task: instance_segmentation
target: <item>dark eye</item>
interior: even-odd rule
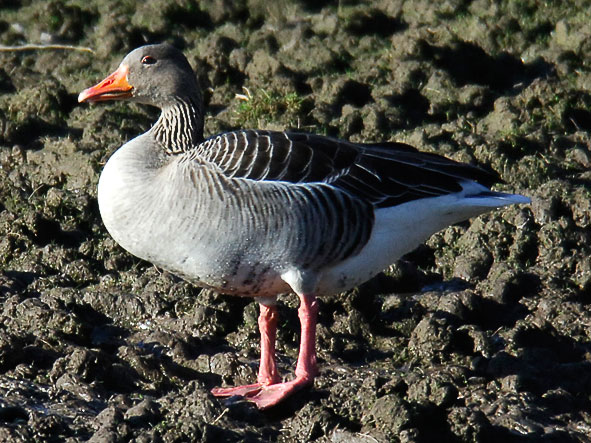
[[[149,65],[155,64],[157,60],[154,58],[150,56],[144,56],[141,61],[142,64]]]

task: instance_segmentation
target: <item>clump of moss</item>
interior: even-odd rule
[[[283,93],[276,91],[267,91],[263,89],[257,90],[254,94],[248,89],[244,87],[244,94],[237,94],[238,103],[235,113],[235,122],[237,126],[246,128],[248,127],[261,128],[273,123],[282,122],[288,126],[298,127],[300,120],[303,116],[303,106],[305,99],[295,92]]]

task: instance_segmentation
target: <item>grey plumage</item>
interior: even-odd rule
[[[441,228],[430,199],[456,195],[447,208],[440,208],[442,222],[455,222],[502,205],[528,201],[522,197],[492,192],[486,188],[496,181],[495,176],[474,166],[458,163],[434,154],[421,153],[409,146],[400,143],[358,144],[310,134],[249,130],[234,131],[204,139],[201,94],[190,67],[180,52],[168,45],[151,45],[132,51],[122,62],[133,88],[124,98],[161,107],[162,113],[155,125],[146,133],[128,143],[115,153],[106,166],[99,183],[99,204],[105,224],[115,239],[130,252],[200,284],[243,295],[270,296],[290,289],[282,275],[295,270],[315,282],[322,282],[323,273],[360,254],[369,243],[375,230],[376,218],[385,219],[408,203],[426,200],[425,216],[431,233]],[[395,248],[395,239],[387,241],[382,253],[389,264],[409,248]],[[377,261],[375,267],[350,281],[356,282],[378,272],[384,259],[366,258]],[[412,231],[400,244],[417,243],[425,238],[425,231],[418,228],[415,241]]]

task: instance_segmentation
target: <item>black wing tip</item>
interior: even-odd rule
[[[505,182],[500,176],[497,172],[488,165],[484,166],[479,166],[473,165],[473,167],[483,174],[480,179],[476,179],[475,181],[485,186],[490,188],[493,184],[504,184]]]
[[[441,173],[452,176],[457,176],[458,180],[471,180],[489,188],[495,184],[501,184],[505,183],[497,172],[488,165],[483,165],[459,162],[437,153],[421,151],[414,147],[405,143],[390,141],[389,142],[356,144],[362,149],[371,153],[378,155],[382,154],[386,155],[406,154],[415,155],[426,160],[443,161]],[[449,168],[448,172],[445,170]]]

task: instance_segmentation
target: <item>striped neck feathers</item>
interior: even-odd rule
[[[176,98],[172,103],[162,108],[160,117],[151,130],[159,144],[164,147],[166,153],[170,155],[177,154],[188,151],[192,149],[204,140],[203,135],[203,113],[200,106],[192,99]]]

